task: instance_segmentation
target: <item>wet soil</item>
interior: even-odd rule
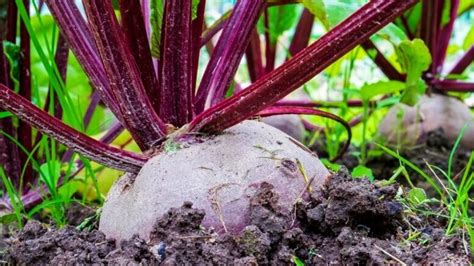
[[[186,202],[180,207],[171,209],[157,221],[150,241],[146,242],[138,237],[119,243],[108,239],[96,229],[82,231],[70,226],[58,229],[31,220],[23,230],[3,239],[8,248],[0,260],[15,264],[88,264],[92,263],[180,265],[184,264],[281,265],[291,265],[298,261],[311,265],[344,264],[430,264],[470,264],[466,249],[467,242],[458,236],[446,237],[438,221],[407,213],[397,199],[398,185],[383,186],[364,179],[352,179],[345,168],[339,172],[320,190],[309,193],[309,200],[301,200],[295,203],[295,211],[290,215],[284,215],[278,208],[279,198],[269,183],[262,183],[250,200],[251,212],[251,223],[238,235],[217,235],[213,231],[200,226],[205,213],[192,207],[192,203]],[[420,232],[419,236],[413,237],[413,232]]]

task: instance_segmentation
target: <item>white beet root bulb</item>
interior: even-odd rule
[[[194,207],[206,210],[203,226],[215,228],[217,232],[239,233],[249,222],[249,199],[262,182],[270,183],[280,198],[279,203],[283,212],[291,212],[295,203],[307,188],[309,180],[313,189],[323,184],[331,175],[315,154],[294,139],[280,131],[261,122],[253,121],[245,121],[217,135],[205,137],[202,141],[188,144],[182,142],[179,149],[164,151],[149,160],[136,177],[125,175],[114,184],[103,207],[99,229],[109,236],[118,240],[130,238],[134,233],[145,239],[149,239],[150,234],[157,219],[173,207],[179,207],[186,201],[192,201]]]
[[[474,117],[469,108],[464,103],[457,99],[452,97],[436,94],[430,96],[426,95],[422,97],[418,104],[413,107],[408,106],[404,104],[398,104],[392,107],[380,124],[379,129],[380,135],[384,137],[389,143],[397,144],[403,147],[407,147],[415,145],[421,140],[430,132],[441,128],[452,145],[459,135],[462,128],[466,125],[468,126],[460,143],[461,147],[468,149],[474,149]]]

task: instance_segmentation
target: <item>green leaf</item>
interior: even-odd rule
[[[9,112],[5,111],[1,112],[0,113],[0,119],[11,117],[13,116],[13,114]]]
[[[354,2],[347,2],[339,0],[333,1],[324,0],[327,15],[330,26],[333,27],[340,23],[343,20],[356,11],[361,5],[358,4]]]
[[[408,39],[408,38],[404,31],[398,27],[398,26],[393,23],[390,23],[377,32],[375,36],[389,41],[395,44],[396,45],[400,44],[401,42]]]
[[[151,38],[151,52],[153,57],[158,58],[160,54],[161,34],[162,30],[163,8],[164,10],[163,0],[151,0],[150,5],[150,22],[152,31]]]
[[[58,194],[64,199],[71,199],[74,194],[79,190],[79,182],[68,182],[62,186],[58,189]]]
[[[268,29],[265,28],[264,19],[262,15],[257,26],[259,32],[262,33],[268,31],[270,36],[270,40],[271,44],[275,45],[280,35],[284,33],[288,30],[293,28],[297,20],[298,5],[282,5],[280,6],[272,6],[267,9],[269,22]]]
[[[416,32],[419,25],[420,25],[422,10],[422,1],[421,1],[415,5],[411,10],[405,14],[407,17],[408,26],[410,30],[412,33]]]
[[[468,50],[474,43],[474,26],[471,26],[471,27],[469,31],[464,39],[463,46],[462,46],[464,50]]]
[[[292,258],[295,265],[298,266],[303,266],[305,265],[303,261],[296,256],[293,256]]]
[[[441,20],[441,26],[444,26],[449,23],[450,19],[451,3],[451,1],[444,1],[442,13]]]
[[[174,153],[179,150],[181,149],[181,145],[177,142],[175,142],[171,140],[167,141],[166,140],[164,147],[164,151],[167,153]]]
[[[375,178],[371,169],[361,165],[359,165],[353,169],[351,175],[355,178],[361,178],[365,177],[369,179],[370,181],[374,181]]]
[[[57,185],[58,179],[59,181],[61,164],[59,161],[55,160],[51,160],[46,163],[45,163],[40,166],[40,172],[44,173],[40,176],[42,181],[47,185],[50,192],[56,191]]]
[[[415,187],[414,186],[407,194],[407,200],[412,204],[416,206],[424,202],[427,198],[425,190],[421,188]]]
[[[150,5],[150,22],[152,31],[151,38],[151,53],[154,58],[159,58],[160,54],[161,35],[162,31],[162,24],[164,8],[164,0],[151,0]],[[201,0],[192,0],[192,19],[194,20],[197,16],[197,8]]]
[[[362,6],[362,3],[356,1],[334,0],[301,0],[302,4],[320,20],[327,29],[331,28],[337,25],[352,14]],[[386,26],[376,33],[376,36],[387,39],[396,44],[402,41],[408,39],[405,33],[393,23],[391,23]]]
[[[423,95],[425,94],[427,86],[425,82],[420,77],[420,79],[416,81],[416,83],[409,85],[407,83],[407,86],[404,92],[401,97],[400,102],[401,102],[407,105],[412,106],[416,105]]]
[[[231,83],[229,87],[226,92],[225,98],[229,98],[230,97],[234,94],[235,86],[235,82],[231,82]]]
[[[114,10],[119,10],[120,6],[119,8],[119,4],[118,0],[112,0],[112,5]]]
[[[325,5],[323,0],[302,0],[303,5],[314,15],[319,19],[326,28],[327,29],[331,28],[330,27]]]
[[[396,48],[397,56],[402,68],[407,75],[406,82],[406,89],[402,97],[401,102],[411,106],[417,103],[426,90],[426,85],[421,78],[423,72],[428,69],[431,63],[431,56],[428,48],[421,39],[415,39],[412,41],[406,40],[401,42]]]
[[[321,159],[321,161],[325,166],[331,170],[336,172],[340,170],[341,166],[340,164],[330,162],[328,159]]]
[[[15,213],[11,213],[3,214],[4,213],[0,214],[0,224],[5,225],[11,224],[12,223],[16,221],[17,221],[17,215]]]
[[[20,50],[20,46],[8,41],[3,41],[3,51],[9,63],[10,69],[10,77],[14,83],[14,88],[11,88],[18,92],[19,84],[19,70]]]
[[[458,15],[465,12],[467,9],[472,8],[474,7],[474,1],[472,0],[461,0],[459,4],[458,13]]]
[[[24,210],[24,208],[21,200],[18,191],[16,191],[14,186],[11,180],[6,175],[4,170],[2,166],[0,166],[0,178],[10,200],[11,205],[12,205],[16,220],[21,229],[23,227],[22,218],[22,213]],[[6,219],[8,221],[10,217],[5,217],[5,221]],[[4,213],[2,210],[2,217]]]
[[[400,43],[397,47],[396,52],[397,50],[398,59],[402,67],[407,74],[407,82],[412,83],[416,82],[421,76],[423,71],[427,70],[431,63],[431,56],[428,48],[425,44],[421,39],[415,39],[412,41],[406,40]]]
[[[192,5],[192,20],[193,20],[197,18],[197,8],[200,2],[200,0],[193,0]]]
[[[374,97],[379,95],[383,95],[398,92],[404,89],[405,87],[405,83],[398,81],[380,81],[375,83],[366,85],[363,86],[360,91],[361,96],[364,101],[368,101]]]

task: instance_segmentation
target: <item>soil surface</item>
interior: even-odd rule
[[[106,238],[104,234],[95,229],[82,231],[70,226],[59,229],[31,220],[22,231],[4,237],[0,243],[1,261],[16,264],[81,264],[100,263],[123,264],[159,264],[168,265],[197,264],[268,265],[290,265],[300,261],[308,265],[346,264],[416,264],[469,264],[469,257],[466,253],[466,242],[459,236],[446,237],[437,221],[407,213],[396,197],[398,189],[397,185],[386,186],[363,179],[352,179],[344,167],[320,190],[309,193],[310,197],[295,204],[295,210],[290,216],[282,214],[277,205],[279,198],[269,183],[262,183],[250,201],[251,211],[251,223],[238,235],[218,235],[200,226],[205,213],[192,207],[192,203],[187,202],[178,208],[174,208],[157,220],[150,242],[135,237],[120,244]],[[422,232],[414,238],[413,232]]]

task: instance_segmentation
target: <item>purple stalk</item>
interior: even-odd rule
[[[84,129],[87,130],[93,115],[100,101],[100,97],[96,90],[94,91],[91,97],[91,100],[84,116],[83,121]],[[72,150],[67,150],[64,154],[61,160],[63,162],[65,162],[69,161],[72,157],[74,151]]]
[[[324,130],[324,128],[319,126],[317,126],[310,122],[304,119],[301,119],[304,126],[305,130],[312,132],[320,132]]]
[[[201,46],[203,46],[207,44],[221,29],[223,29],[227,22],[230,17],[232,10],[229,10],[220,17],[217,21],[207,28],[206,29],[202,34],[201,41]]]
[[[123,126],[119,123],[115,123],[115,124],[111,126],[111,127],[104,136],[100,138],[100,142],[109,144],[124,131],[124,130]]]
[[[345,102],[320,102],[304,100],[281,100],[274,104],[274,106],[291,106],[310,107],[314,107],[312,108],[318,107],[335,108],[339,108],[343,106],[352,107],[362,107],[364,103],[360,100],[348,100]],[[369,105],[376,104],[376,101],[372,101]]]
[[[18,147],[3,134],[0,134],[0,164],[4,169],[7,175],[13,180],[19,180],[21,172],[21,161],[19,155]],[[3,44],[3,38],[8,41],[15,42],[15,38],[17,26],[17,8],[14,1],[8,1],[6,26],[2,29],[6,32],[0,32],[0,43]],[[10,77],[10,67],[7,59],[3,51],[3,47],[0,47],[0,83],[11,87],[13,83]],[[0,129],[10,136],[16,136],[17,134],[11,118],[0,119]]]
[[[147,36],[148,41],[149,40],[151,36],[151,32],[150,15],[150,0],[141,0],[141,10],[143,17],[143,23],[144,23]]]
[[[124,126],[129,130],[134,139],[140,147],[144,150],[148,149],[154,146],[160,138],[166,134],[166,127],[162,120],[156,115],[150,102],[148,99],[136,64],[123,34],[120,30],[111,2],[107,1],[101,1],[83,0],[84,5],[93,36],[108,77],[110,81],[110,85],[123,117]]]
[[[95,111],[100,102],[100,96],[97,90],[95,90],[90,97],[91,99],[84,115],[83,120],[84,129],[87,130],[88,127]],[[66,162],[70,160],[71,159],[74,152],[73,150],[67,150],[63,155],[61,160],[62,162]]]
[[[30,38],[23,20],[20,23],[20,49],[19,72],[19,94],[28,100],[31,100],[31,67],[30,44]],[[31,151],[32,149],[32,129],[29,124],[28,124],[23,121],[19,121],[17,132],[18,132],[17,138],[20,143],[24,146],[26,150]],[[19,153],[22,167],[25,167],[23,179],[20,183],[22,184],[21,191],[27,191],[34,180],[33,174],[33,170],[30,164],[27,163],[29,157],[24,153]],[[26,10],[29,10],[29,0],[23,0]]]
[[[463,73],[466,68],[474,61],[474,45],[470,47],[470,48],[457,62],[454,66],[449,73],[450,74],[459,74]]]
[[[276,43],[278,42],[272,43],[271,41],[269,29],[269,15],[267,10],[265,10],[264,15],[265,35],[264,33],[265,39],[265,73],[269,73],[270,72],[275,68],[276,48]]]
[[[396,0],[372,0],[315,42],[278,68],[251,85],[246,89],[202,113],[190,123],[190,131],[219,132],[240,122],[250,117],[254,114],[272,105],[302,85],[359,44],[363,42],[380,29],[392,21],[403,12],[415,4],[417,0],[400,1]]]
[[[458,92],[474,92],[474,83],[470,82],[465,82],[450,80],[432,80],[431,85],[435,88],[443,91]]]
[[[55,139],[59,142],[76,151],[90,159],[112,168],[134,173],[138,172],[146,161],[146,158],[136,154],[118,149],[95,140],[72,128],[64,124],[58,119],[49,115],[35,106],[28,100],[18,95],[5,86],[0,84],[0,107],[5,109],[11,112],[30,125],[36,128],[43,133]]]
[[[348,148],[350,144],[352,135],[351,128],[349,124],[345,120],[340,117],[330,113],[320,110],[304,107],[290,106],[280,107],[276,107],[272,106],[258,113],[258,115],[263,117],[268,116],[278,115],[293,114],[310,115],[314,115],[327,118],[335,121],[341,124],[346,130],[348,134],[348,137],[342,149],[341,149],[336,157],[331,159],[331,161],[336,161],[341,158]]]
[[[206,0],[200,0],[197,9],[197,16],[192,22],[192,50],[193,64],[192,68],[193,72],[192,77],[192,91],[194,92],[196,87],[196,83],[198,70],[199,66],[199,58],[201,46],[201,37],[203,32],[205,13]],[[194,93],[192,93],[193,98],[192,100],[194,103]]]
[[[140,1],[119,0],[119,5],[121,13],[121,25],[129,47],[132,54],[137,64],[141,79],[147,95],[151,102],[152,106],[157,114],[159,111],[159,92],[160,94],[159,84],[153,64],[150,48],[147,35],[145,34],[146,30],[143,17],[141,11]]]
[[[12,180],[19,180],[21,171],[21,163],[18,151],[18,147],[3,134],[5,133],[10,135],[15,136],[13,124],[12,119],[7,117],[7,118],[0,119],[0,128],[4,133],[1,133],[0,134],[0,164],[4,169],[8,177]],[[7,62],[2,49],[0,52],[0,84],[7,84],[9,79],[9,71]],[[2,43],[1,37],[0,39],[0,43]],[[0,111],[4,111],[1,108]]]
[[[404,81],[406,77],[396,70],[393,66],[384,56],[378,49],[373,42],[370,39],[360,45],[368,52],[370,50],[374,50],[376,53],[375,57],[371,58],[374,62],[385,75],[385,76],[391,80],[395,80]]]
[[[420,35],[423,40],[428,47],[430,52],[433,56],[433,61],[428,72],[430,72],[431,76],[435,76],[437,73],[437,66],[434,64],[438,61],[436,52],[437,50],[439,33],[440,29],[441,17],[442,9],[444,0],[423,0],[423,1],[420,31]]]
[[[48,7],[54,18],[58,24],[65,39],[90,80],[95,90],[98,90],[103,101],[119,120],[123,118],[114,95],[112,94],[109,82],[103,65],[98,55],[96,46],[92,38],[91,33],[86,23],[73,0],[65,0],[61,1],[53,0],[45,0]]]
[[[456,19],[459,6],[459,0],[449,0],[451,2],[450,11],[450,19],[447,25],[446,25],[441,29],[439,38],[438,42],[438,46],[436,54],[436,62],[434,62],[436,69],[437,73],[441,73],[442,69],[445,59],[449,43],[454,25]]]
[[[166,1],[164,11],[162,39],[162,50],[161,54],[162,58],[162,90],[160,94],[161,109],[160,114],[164,121],[173,125],[179,127],[189,122],[193,116],[193,110],[192,69],[193,65],[191,36],[192,32],[191,26],[192,6],[192,1],[186,0],[176,0],[174,1]]]
[[[95,111],[97,107],[101,101],[100,94],[97,92],[99,91],[94,91],[90,97],[90,100],[88,108],[86,110],[83,120],[84,129],[87,130],[88,127]]]
[[[196,99],[196,113],[200,113],[204,110],[207,101],[210,100],[212,106],[219,102],[224,98],[226,90],[229,86],[238,67],[241,59],[244,54],[250,39],[250,35],[256,24],[257,20],[265,6],[266,1],[262,0],[239,0],[233,10],[231,16],[225,27],[203,75]]]
[[[247,48],[245,53],[246,57],[250,79],[252,83],[259,79],[264,73],[263,65],[262,60],[261,47],[259,35],[256,29],[254,29],[251,34],[250,38],[250,42]]]
[[[11,141],[2,133],[0,135],[0,164],[4,169],[8,177],[12,180],[19,180],[21,171],[21,167],[18,150],[17,146]],[[14,130],[11,118],[4,118],[0,120],[0,129],[7,134],[12,135]]]
[[[314,21],[314,16],[308,9],[304,9],[301,15],[300,19],[298,23],[291,43],[289,49],[289,53],[290,57],[293,56],[308,46]]]
[[[15,43],[16,36],[18,13],[17,7],[15,3],[15,1],[11,0],[8,1],[7,14],[7,19],[6,32],[5,39],[10,42]]]

